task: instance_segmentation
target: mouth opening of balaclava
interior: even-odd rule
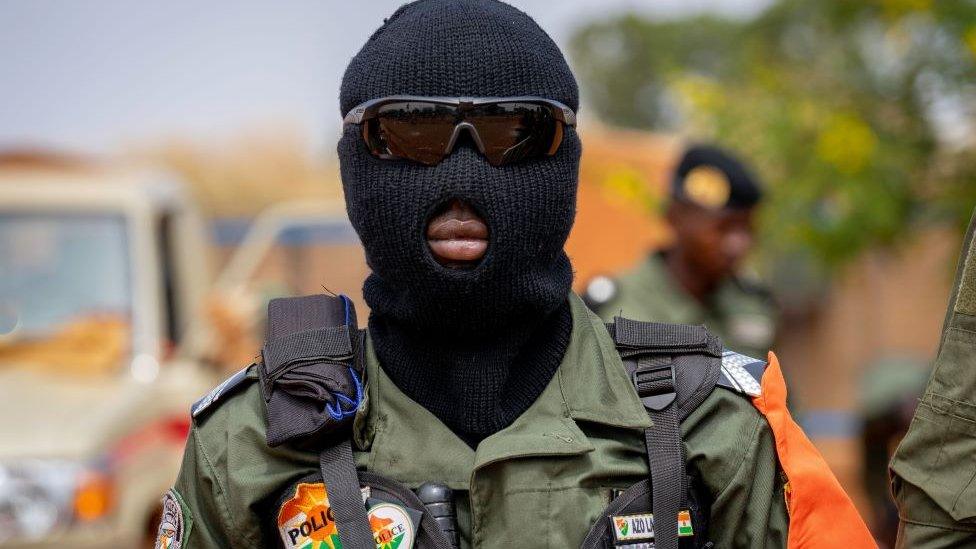
[[[472,270],[481,264],[487,252],[490,240],[490,230],[484,217],[471,204],[459,199],[448,199],[436,208],[429,218],[425,234],[431,258],[440,265],[453,269]]]
[[[491,166],[472,144],[461,139],[452,154],[435,166],[372,157],[356,126],[346,126],[338,150],[348,215],[363,243],[371,273],[364,285],[364,297],[371,308],[369,331],[381,367],[405,394],[426,408],[471,446],[511,424],[544,391],[562,360],[573,327],[568,302],[572,278],[571,266],[563,248],[574,220],[580,144],[574,129],[569,127],[556,154],[500,167]],[[536,96],[557,100],[576,110],[579,101],[576,82],[561,52],[541,28],[523,12],[496,0],[423,0],[404,6],[388,19],[351,61],[343,79],[340,102],[343,114],[366,100],[394,95],[474,97]],[[441,265],[432,254],[427,233],[430,220],[454,200],[467,205],[487,226],[487,249],[477,262],[460,266]]]

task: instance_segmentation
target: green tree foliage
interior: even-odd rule
[[[587,25],[576,32],[571,43],[572,58],[590,104],[607,123],[631,127],[683,132],[692,139],[713,140],[745,155],[772,190],[762,221],[765,251],[810,250],[821,266],[834,266],[870,247],[900,243],[919,222],[948,219],[963,224],[976,204],[976,41],[976,3],[962,0],[779,0],[751,21],[707,16],[661,21],[631,14]]]

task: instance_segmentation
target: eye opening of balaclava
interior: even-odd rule
[[[572,328],[568,302],[573,273],[563,247],[573,223],[581,146],[574,128],[568,127],[556,154],[500,167],[492,167],[469,140],[460,140],[451,155],[435,166],[374,158],[368,151],[357,125],[348,125],[339,142],[338,153],[349,218],[362,241],[371,273],[364,285],[364,296],[371,309],[368,329],[381,366],[403,392],[430,411],[471,445],[510,424],[542,393],[562,359]],[[536,96],[557,100],[576,110],[578,106],[577,84],[561,52],[540,27],[524,13],[496,0],[423,0],[400,7],[370,39],[351,61],[343,79],[340,101],[342,114],[366,100],[394,95],[495,97]],[[446,267],[432,258],[426,236],[427,225],[438,210],[453,199],[469,205],[488,226],[488,246],[483,259],[466,270]]]

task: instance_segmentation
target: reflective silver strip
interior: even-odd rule
[[[759,382],[742,366],[760,361],[750,357],[726,350],[723,354],[722,361],[722,371],[730,381],[742,392],[751,396],[759,396],[761,393],[761,387]]]

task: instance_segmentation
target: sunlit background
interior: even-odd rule
[[[349,294],[365,314],[359,289],[366,270],[356,237],[345,218],[333,147],[340,130],[338,87],[345,64],[399,1],[171,2],[7,0],[0,10],[0,544],[59,543],[98,547],[137,546],[152,530],[159,495],[173,481],[188,423],[188,404],[258,354],[265,303],[273,296],[331,291]],[[669,241],[661,213],[670,171],[687,141],[712,141],[734,150],[754,167],[769,188],[760,223],[761,242],[748,267],[771,285],[784,314],[776,349],[786,370],[797,414],[883,542],[888,538],[884,460],[923,385],[937,344],[962,230],[976,202],[976,6],[970,1],[618,0],[512,1],[539,21],[566,51],[582,87],[581,130],[584,146],[578,220],[568,247],[581,289],[594,275],[620,273]]]

